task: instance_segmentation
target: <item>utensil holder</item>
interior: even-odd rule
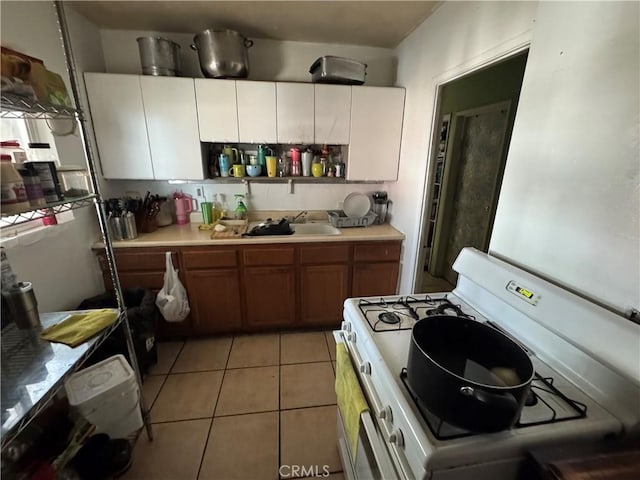
[[[150,233],[156,231],[158,228],[156,217],[148,218],[148,212],[144,209],[136,214],[136,225],[138,233]]]

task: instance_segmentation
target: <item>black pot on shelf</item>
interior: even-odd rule
[[[431,412],[452,425],[475,432],[494,432],[508,429],[517,422],[529,391],[534,374],[534,368],[526,352],[506,335],[492,327],[468,318],[442,315],[429,317],[418,321],[413,327],[407,367],[407,380],[410,387]]]

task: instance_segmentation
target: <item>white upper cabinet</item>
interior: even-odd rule
[[[106,179],[154,179],[141,93],[139,76],[114,74],[86,73],[84,76],[103,174]]]
[[[339,85],[314,84],[315,96],[315,144],[324,144],[345,145],[349,143],[350,131],[351,103],[351,86]]]
[[[238,122],[236,88],[236,80],[201,79],[197,78],[195,82],[195,86],[200,140],[204,142],[229,142],[238,143],[239,139],[238,132]]]
[[[237,80],[236,84],[239,137],[239,142],[246,143],[277,143],[276,110],[276,82],[265,82],[245,81]]]
[[[397,180],[404,105],[405,90],[401,88],[353,86],[352,91],[350,137],[347,173],[347,180],[369,180],[392,181]]]
[[[155,179],[164,180],[172,179],[193,180],[204,179],[202,156],[200,144],[195,94],[194,79],[190,78],[141,76],[140,80],[150,149]]]
[[[276,83],[277,91],[276,97],[277,101],[277,135],[278,143],[299,144],[310,144],[314,143],[314,85],[301,83],[285,83],[280,82]]]

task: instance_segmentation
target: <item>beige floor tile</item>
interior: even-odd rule
[[[313,363],[286,365],[280,366],[280,409],[286,409],[335,404],[336,398],[334,385],[335,381],[334,371],[330,362]]]
[[[170,373],[181,373],[214,370],[222,370],[225,368],[231,345],[231,337],[218,337],[216,338],[207,338],[187,341],[174,365]]]
[[[168,374],[170,371],[180,351],[184,344],[182,341],[174,341],[170,342],[158,342],[157,349],[158,360],[157,364],[153,366],[149,369],[149,373],[153,375],[162,374]]]
[[[334,361],[332,362],[334,373],[335,374],[337,366],[336,368],[336,361]]]
[[[241,480],[250,479],[254,480],[269,479],[274,480],[278,478],[278,412],[268,412],[262,413],[214,418],[212,427],[199,476],[201,480],[217,479],[232,480]]]
[[[150,443],[144,434],[140,436],[134,449],[131,469],[120,479],[125,480],[188,480],[197,478],[200,463],[205,447],[211,421],[210,419],[204,419],[153,425],[154,440]]]
[[[219,416],[261,412],[278,410],[278,366],[262,367],[226,370],[216,410],[214,416]]]
[[[223,375],[223,371],[211,371],[194,373],[169,375],[151,411],[152,422],[160,422],[192,419],[209,417],[213,416]]]
[[[166,378],[166,375],[150,375],[145,378],[142,389],[144,398],[147,408],[151,408],[157,397],[164,382]]]
[[[298,465],[310,468],[318,468],[322,473],[324,465],[328,466],[329,472],[337,472],[342,471],[337,445],[336,419],[337,413],[337,406],[326,406],[292,410],[280,411],[281,427],[281,465]]]
[[[326,330],[325,335],[329,350],[329,352],[331,360],[335,360],[336,358],[336,346],[335,339],[333,335],[332,331],[327,331]]]
[[[238,368],[262,366],[271,366],[279,364],[279,334],[268,334],[266,335],[247,335],[234,337],[227,368]]]
[[[281,335],[281,364],[288,364],[310,362],[330,361],[328,348],[323,332],[308,332],[306,333],[287,333]]]

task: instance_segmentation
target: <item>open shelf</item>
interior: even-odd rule
[[[0,118],[15,118],[38,119],[75,118],[75,116],[79,116],[79,112],[74,108],[58,105],[50,104],[29,98],[11,94],[3,93],[1,96],[0,108],[1,106]]]
[[[206,179],[205,182],[210,183],[242,183],[246,181],[253,183],[287,183],[290,181],[301,184],[345,184],[382,183],[382,181],[377,181],[373,180],[369,181],[360,181],[346,180],[345,178],[327,177],[306,177],[302,176],[288,177],[266,177],[262,176],[256,177],[244,176],[246,177],[219,177]],[[201,181],[193,183],[203,183]]]
[[[15,225],[50,216],[67,211],[84,207],[93,204],[96,195],[92,194],[86,196],[68,199],[57,202],[49,203],[42,206],[34,207],[30,207],[30,209],[17,213],[9,214],[2,213],[1,218],[3,226]]]
[[[42,328],[19,330],[13,322],[2,330],[2,370],[0,380],[2,387],[1,409],[2,413],[0,434],[2,449],[20,434],[33,418],[39,414],[62,388],[66,379],[81,367],[85,361],[96,349],[123,321],[124,315],[120,314],[114,323],[90,339],[74,348],[58,343],[52,343],[39,338],[42,329],[58,323],[74,312],[57,312],[40,314]]]

